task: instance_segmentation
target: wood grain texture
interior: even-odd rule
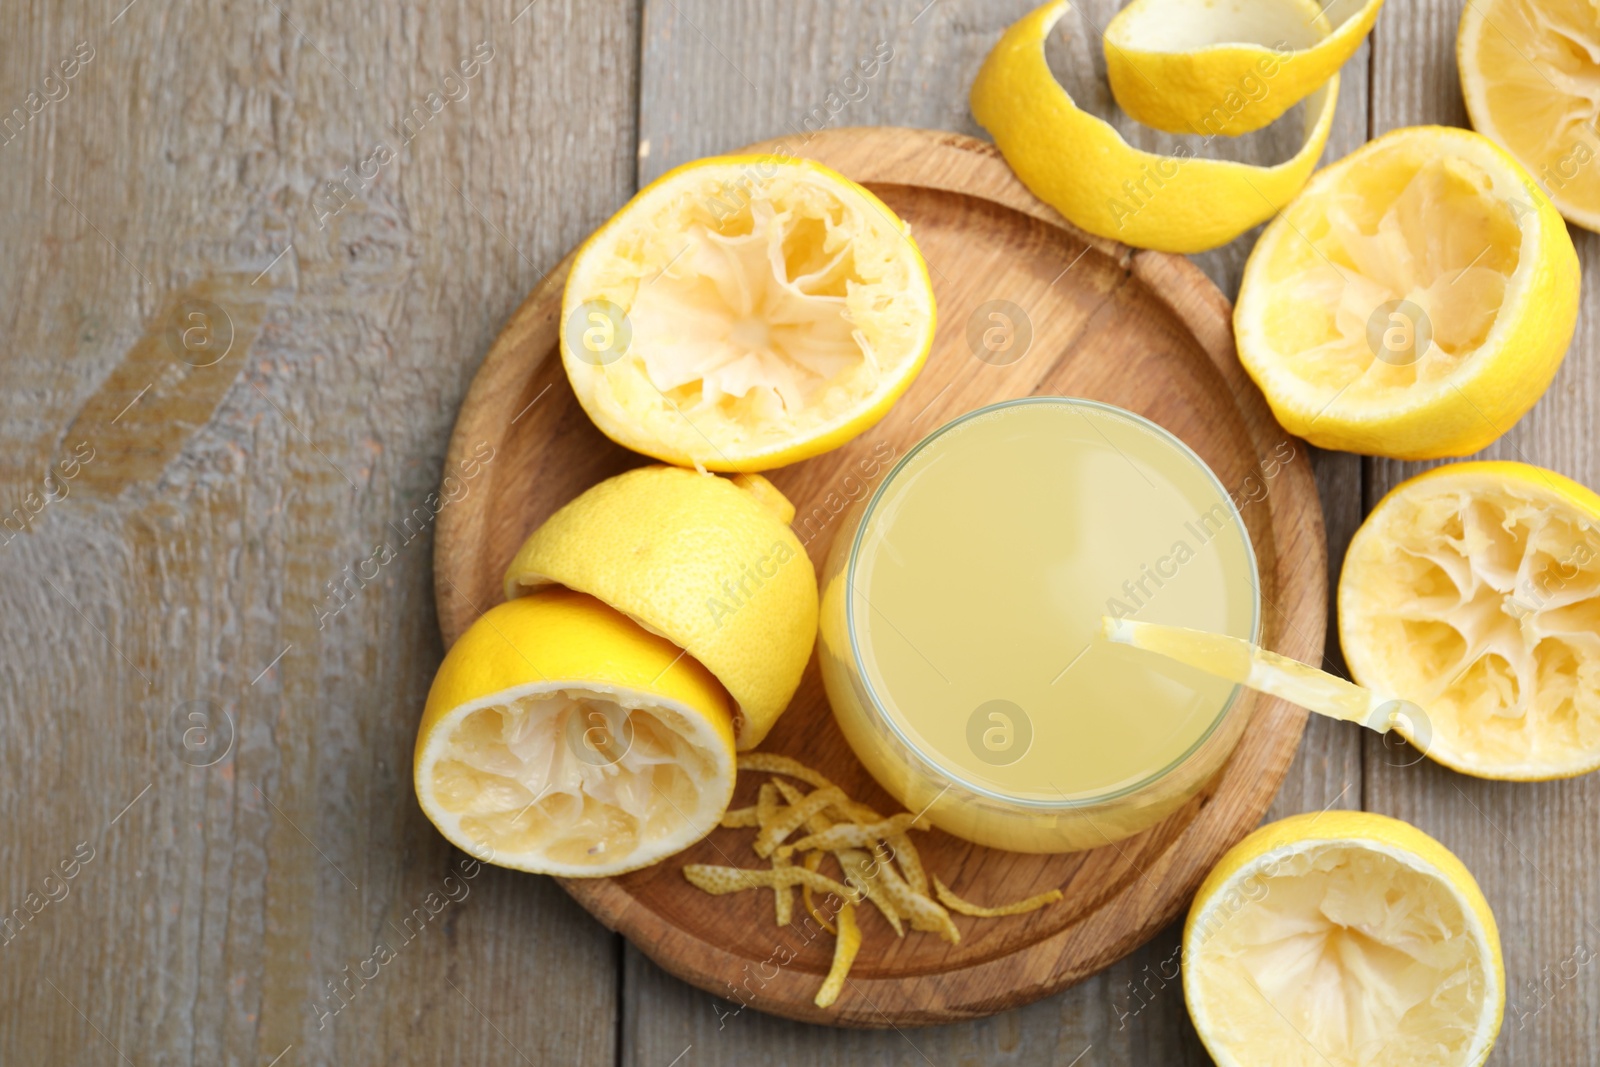
[[[932,354],[918,378],[882,421],[840,449],[768,474],[795,505],[802,543],[819,569],[842,522],[825,504],[869,456],[904,455],[931,429],[977,407],[1017,396],[1066,394],[1107,401],[1149,417],[1190,443],[1237,498],[1260,494],[1241,510],[1259,561],[1263,643],[1301,658],[1321,654],[1326,588],[1322,521],[1308,461],[1267,464],[1284,438],[1234,355],[1227,302],[1188,260],[1087,238],[1026,191],[991,146],[958,134],[877,127],[820,131],[800,151],[871,187],[909,225],[928,264],[941,314]],[[841,1000],[827,1010],[811,1003],[833,951],[826,939],[768,925],[769,905],[759,893],[710,898],[681,878],[684,863],[723,863],[746,850],[748,833],[719,830],[671,861],[618,878],[567,880],[572,895],[669,971],[697,985],[765,1012],[842,1026],[909,1027],[984,1016],[1031,1001],[1096,972],[1141,944],[1178,913],[1207,869],[1262,817],[1295,750],[1305,716],[1297,708],[1245,694],[1252,725],[1207,795],[1133,838],[1074,856],[1030,856],[987,850],[935,831],[917,844],[929,868],[975,899],[998,899],[1060,886],[1068,899],[1058,906],[1001,923],[958,922],[964,933],[958,946],[918,935],[896,941],[875,912],[861,922],[872,953],[857,963]],[[531,529],[601,478],[648,461],[607,441],[589,424],[559,367],[558,338],[563,263],[530,296],[495,343],[462,407],[445,465],[454,470],[487,440],[497,458],[486,487],[441,515],[434,561],[442,631],[450,642],[501,596],[504,570]],[[762,750],[796,756],[880,810],[894,810],[837,732],[814,664]],[[969,317],[995,298],[1010,300],[1031,324],[1031,345],[1015,363],[997,367],[975,356],[966,337]],[[735,804],[753,802],[756,781],[741,781]],[[768,141],[740,151],[777,151]],[[788,962],[765,973],[779,951]]]
[[[1417,757],[1409,748],[1387,749],[1375,739],[1366,742],[1367,808],[1410,821],[1453,849],[1474,873],[1496,915],[1504,948],[1508,996],[1505,1024],[1490,1064],[1590,1063],[1600,1042],[1600,975],[1586,961],[1600,940],[1600,875],[1590,859],[1600,851],[1600,775],[1540,784],[1489,782],[1454,774]],[[1600,485],[1600,445],[1592,431],[1600,404],[1596,309],[1600,307],[1600,236],[1570,226],[1584,276],[1577,331],[1562,367],[1542,401],[1477,458],[1518,460],[1555,470],[1591,487]],[[1402,19],[1381,19],[1374,42],[1373,135],[1416,124],[1468,125],[1459,89],[1453,46],[1463,0],[1417,0]],[[1402,480],[1438,464],[1368,460],[1367,509]]]
[[[616,941],[551,884],[491,869],[445,881],[460,857],[433,833],[409,794],[415,719],[440,652],[428,574],[432,517],[397,531],[438,486],[445,443],[462,392],[500,322],[564,249],[601,220],[633,187],[637,12],[634,4],[544,1],[513,24],[520,4],[417,5],[143,0],[130,5],[23,3],[0,6],[0,112],[8,113],[81,41],[95,56],[0,152],[1,511],[10,514],[81,439],[95,454],[22,532],[0,532],[0,767],[0,910],[43,906],[0,944],[0,1063],[477,1064],[611,1061],[616,1037]],[[183,295],[212,302],[211,331],[232,327],[232,349],[210,367],[168,336],[169,312]],[[530,977],[560,974],[561,1011],[528,1012]],[[468,78],[457,67],[484,41],[495,50]],[[394,957],[351,980],[382,941]],[[395,556],[375,572],[362,564],[385,542]],[[363,167],[381,141],[393,158]]]
[[[827,125],[918,125],[975,134],[965,95],[981,57],[1030,0],[826,0],[773,7],[729,0],[471,2],[442,10],[394,3],[140,1],[131,7],[22,0],[0,6],[0,114],[9,113],[80,40],[94,43],[95,59],[0,152],[0,512],[17,507],[86,430],[112,441],[22,535],[0,532],[1,788],[0,909],[19,907],[84,842],[96,855],[0,954],[0,1063],[122,1063],[105,1034],[135,1062],[269,1063],[298,1026],[310,1031],[278,1064],[317,1063],[745,1063],[1205,1064],[1172,981],[1173,927],[1094,980],[992,1020],[912,1033],[839,1031],[743,1012],[669,977],[538,880],[486,873],[449,923],[408,947],[319,1037],[305,1001],[442,880],[443,851],[405,794],[411,722],[438,655],[424,533],[322,631],[314,623],[327,587],[436,490],[453,412],[490,340],[540,275],[635,188],[678,161],[793,131],[821,106]],[[1505,930],[1511,1006],[1494,1064],[1584,1064],[1600,1040],[1600,982],[1593,966],[1559,977],[1597,910],[1593,784],[1488,787],[1375,746],[1363,756],[1350,732],[1313,722],[1271,815],[1358,803],[1413,819],[1459,851],[1483,882]],[[1391,127],[1424,122],[1463,124],[1452,51],[1461,0],[1393,2],[1345,73],[1327,162]],[[1549,396],[1489,453],[1531,460],[1596,485],[1594,279],[1587,279],[1577,340]],[[262,320],[243,360],[132,381],[151,353],[146,340],[175,295],[197,289],[232,294],[216,303]],[[503,47],[465,99],[453,102],[323,232],[309,194],[360,161],[488,30]],[[1406,470],[1340,455],[1315,456],[1334,571],[1360,514]],[[179,762],[188,700],[235,716],[234,747],[208,770]],[[1254,235],[1195,259],[1230,296]],[[896,56],[862,91],[843,77],[882,40]],[[1283,134],[1271,130],[1222,148],[1252,159],[1282,158]],[[269,796],[364,888],[354,894],[265,799]],[[1072,78],[1069,19],[1049,47],[1058,76]],[[1584,266],[1596,263],[1596,238],[1574,230]],[[1102,27],[1117,0],[1096,0],[1083,9]],[[250,680],[293,640],[295,647],[252,687]]]

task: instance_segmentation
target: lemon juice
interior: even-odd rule
[[[1176,438],[1146,420],[1103,404],[1063,398],[1030,398],[978,410],[934,432],[908,454],[841,531],[825,573],[821,651],[823,675],[839,722],[854,749],[886,789],[945,829],[982,843],[1027,851],[1062,851],[1095,846],[1140,830],[1192,796],[1225,760],[1243,726],[1235,683],[1102,639],[1102,616],[1168,624],[1255,640],[1259,610],[1254,556],[1235,505],[1211,471]]]

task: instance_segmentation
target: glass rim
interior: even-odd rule
[[[1130,784],[1088,796],[1044,800],[1009,795],[977,783],[938,762],[909,736],[886,710],[864,665],[857,632],[854,578],[861,547],[872,517],[887,489],[924,448],[957,427],[977,417],[1008,408],[1039,404],[1092,409],[1125,419],[1170,444],[1202,472],[1228,506],[1230,518],[1243,543],[1252,595],[1250,641],[1259,644],[1262,612],[1259,568],[1252,540],[1233,497],[1210,466],[1180,437],[1148,418],[1112,404],[1080,397],[1037,395],[1000,401],[969,411],[932,430],[895,463],[866,502],[843,569],[848,577],[845,601],[846,626],[852,663],[858,676],[872,717],[887,728],[898,742],[929,771],[970,792],[1002,804],[1042,811],[1072,811],[1095,807],[1140,792],[1168,777],[1198,752],[1212,738],[1239,701],[1245,687],[1236,683],[1200,736],[1186,750],[1163,767]]]

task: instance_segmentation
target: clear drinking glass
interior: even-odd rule
[[[1231,494],[1192,450],[1157,424],[1109,405],[1067,397],[1032,397],[980,408],[936,430],[899,460],[875,491],[847,511],[824,569],[819,651],[822,675],[837,720],[857,755],[882,786],[908,808],[955,835],[992,847],[1031,852],[1064,852],[1096,847],[1144,830],[1194,796],[1223,765],[1243,732],[1251,705],[1236,686],[1099,637],[1101,616],[1118,615],[1259,639],[1257,562]]]

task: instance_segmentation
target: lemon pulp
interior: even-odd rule
[[[1579,274],[1575,249],[1560,217],[1513,159],[1476,132],[1441,127],[1416,127],[1392,131],[1317,174],[1285,212],[1268,226],[1247,263],[1233,320],[1241,359],[1284,428],[1322,447],[1409,459],[1465,455],[1491,443],[1537,402],[1562,362],[1576,322]]]
[[[414,776],[418,799],[426,815],[450,841],[491,863],[523,870],[574,877],[612,875],[646,865],[691,845],[716,825],[731,796],[734,776],[732,714],[724,691],[703,667],[672,644],[590,597],[566,590],[551,590],[496,606],[474,623],[449,651],[433,683],[418,734]]]
[[[1509,277],[1519,262],[1520,235],[1513,212],[1491,192],[1486,175],[1467,160],[1433,156],[1385,173],[1389,161],[1381,161],[1367,174],[1350,173],[1350,188],[1332,194],[1325,214],[1305,229],[1306,242],[1288,239],[1279,268],[1280,299],[1265,323],[1265,340],[1285,356],[1286,366],[1308,383],[1347,404],[1393,403],[1412,387],[1445,379],[1484,342],[1500,308]],[[1368,342],[1373,313],[1390,301],[1411,301],[1427,318],[1425,324],[1383,317],[1377,347]],[[1424,329],[1433,343],[1415,335]]]
[[[1267,1063],[1296,1067],[1477,1067],[1489,1056],[1503,1018],[1504,970],[1496,921],[1470,871],[1441,844],[1407,823],[1372,813],[1331,811],[1294,816],[1259,828],[1224,855],[1199,889],[1183,930],[1183,987],[1195,1028],[1219,1067],[1252,1067]]]
[[[1221,920],[1200,955],[1198,979],[1212,986],[1211,998],[1235,1002],[1224,1023],[1227,1044],[1239,1048],[1271,1048],[1273,1064],[1298,1067],[1375,1067],[1379,1064],[1456,1063],[1474,1035],[1472,1026],[1486,982],[1482,957],[1466,934],[1466,918],[1460,903],[1437,888],[1437,876],[1419,871],[1398,857],[1378,850],[1335,842],[1317,845],[1280,860],[1269,873],[1253,872],[1260,895],[1248,915]]]
[[[1458,38],[1458,60],[1464,96],[1474,127],[1498,142],[1524,165],[1567,218],[1589,230],[1600,228],[1600,180],[1592,163],[1600,148],[1595,122],[1600,118],[1600,24],[1594,6],[1585,0],[1475,0],[1464,7]]]
[[[459,818],[463,833],[498,853],[523,853],[538,849],[554,863],[571,867],[602,866],[651,842],[674,838],[681,830],[684,812],[699,807],[700,783],[716,777],[717,761],[685,730],[684,713],[642,693],[561,688],[530,692],[468,713],[456,727],[432,768],[434,793],[443,809]]]
[[[1403,695],[1425,708],[1430,720],[1429,755],[1463,771],[1493,777],[1538,778],[1586,772],[1600,762],[1600,498],[1565,478],[1522,463],[1464,463],[1437,469],[1403,484],[1381,502],[1352,541],[1339,589],[1340,629],[1346,656],[1358,681]]]
[[[563,360],[578,397],[602,431],[626,446],[664,460],[716,470],[752,470],[778,466],[836,446],[878,420],[920,369],[932,340],[933,298],[925,267],[905,225],[869,191],[819,164],[771,155],[704,159],[671,172],[643,191],[579,250],[567,284],[562,315],[570,322],[603,311],[600,350],[584,350],[581,330],[563,332]]]

